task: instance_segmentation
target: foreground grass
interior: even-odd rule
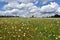
[[[60,40],[60,19],[49,19],[35,18],[0,18],[0,40]]]

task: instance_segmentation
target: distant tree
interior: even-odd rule
[[[34,18],[34,15],[32,15],[32,18]]]
[[[60,15],[56,14],[56,15],[50,17],[56,18],[60,18]]]
[[[34,15],[32,15],[31,18],[34,18]]]

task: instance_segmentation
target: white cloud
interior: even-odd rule
[[[13,13],[11,14],[22,16],[20,15],[24,15],[24,17],[27,16],[28,16],[28,17],[32,15],[33,14],[29,14],[31,13],[30,10],[35,9],[37,9],[36,5],[35,7],[33,3],[23,4],[25,3],[20,4],[14,3],[10,3],[6,5],[5,4],[4,9],[7,10],[5,11],[9,10],[8,13]],[[16,4],[17,4],[17,5],[16,6]],[[14,5],[15,5],[15,6],[14,7]],[[16,9],[17,9],[17,10],[16,11]],[[10,11],[11,12],[9,12],[9,11]],[[7,12],[6,12],[6,13],[7,13]]]
[[[27,3],[33,3],[34,1],[34,4],[38,4],[36,3],[41,2],[44,4],[50,1],[54,1],[52,0],[0,0],[0,1],[9,2],[7,3],[12,2],[16,2]]]
[[[41,7],[41,11],[40,11],[43,15],[41,16],[45,17],[47,16],[51,16],[55,15],[57,10],[59,6],[57,3],[53,2],[52,2],[49,4]]]
[[[49,16],[47,17],[55,15],[57,11],[59,15],[60,11],[60,9],[59,5],[55,2],[51,2],[50,4],[46,5],[45,5],[40,8],[36,6],[32,3],[26,3],[28,4],[22,3],[20,4],[16,2],[11,2],[13,3],[8,3],[8,4],[3,7],[5,8],[2,8],[6,11],[0,11],[0,13],[3,13],[0,15],[5,15],[14,16],[27,17],[31,17],[33,15],[36,17],[45,17]]]
[[[5,5],[3,9],[8,10],[19,7],[19,5],[16,1],[16,3],[12,2],[13,3],[7,3],[9,4]]]
[[[55,1],[53,0],[41,0],[42,3],[45,4],[50,1]]]
[[[9,2],[16,2],[18,0],[0,0],[0,1]]]
[[[49,4],[41,7],[41,11],[44,12],[42,11],[49,12],[54,12],[59,6],[57,3],[53,2],[52,2]]]
[[[60,7],[58,7],[56,11],[57,14],[60,15]]]
[[[3,9],[7,10],[14,9],[19,9],[27,7],[27,8],[30,7],[34,6],[34,4],[32,3],[25,4],[23,3],[20,4],[16,2],[17,3],[10,3],[6,5],[5,5]]]
[[[35,2],[39,0],[0,0],[0,1],[9,2],[7,3],[12,2],[17,2],[28,3]]]

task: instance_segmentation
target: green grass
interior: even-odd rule
[[[47,18],[49,19],[45,18],[0,18],[0,40],[60,40],[60,19],[51,19]]]

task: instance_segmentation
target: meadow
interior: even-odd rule
[[[52,19],[54,18],[49,19],[51,18],[0,18],[0,40],[60,40],[60,19],[58,18]]]

